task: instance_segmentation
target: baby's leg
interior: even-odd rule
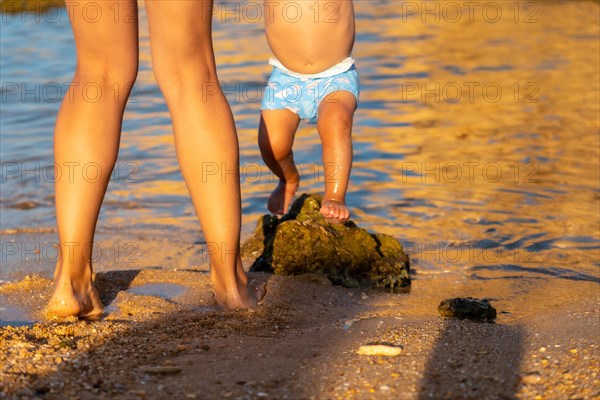
[[[349,211],[345,204],[345,199],[353,158],[351,130],[352,132],[353,115],[356,108],[356,97],[349,91],[337,91],[328,95],[319,106],[318,129],[322,144],[325,182],[325,194],[320,212],[327,218],[333,222],[342,222],[348,219],[350,215]]]
[[[54,140],[55,161],[62,174],[55,182],[57,222],[59,238],[59,258],[54,276],[55,286],[48,308],[53,315],[65,316],[96,317],[102,313],[102,305],[98,294],[92,282],[91,252],[97,218],[118,152],[123,112],[137,72],[138,52],[137,18],[132,21],[112,18],[112,2],[97,2],[99,19],[93,21],[87,20],[81,12],[82,7],[68,7],[72,1],[67,1],[67,7],[72,22],[77,52],[77,68],[69,93],[64,99],[57,117]],[[137,2],[129,0],[119,4],[124,10],[137,12]],[[86,167],[94,165],[98,176],[94,179],[86,179]],[[84,91],[87,86],[95,86],[97,96],[90,100],[90,91]],[[66,172],[68,167],[73,167],[71,180]]]
[[[279,178],[280,182],[269,198],[268,210],[275,214],[285,214],[295,194],[299,184],[300,176],[293,159],[292,147],[296,130],[300,120],[298,116],[287,109],[281,110],[262,110],[259,128],[259,145],[263,159],[272,172]]]

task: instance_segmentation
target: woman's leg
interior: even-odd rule
[[[231,110],[220,88],[216,72],[211,36],[212,0],[178,1],[146,0],[154,72],[171,114],[174,129],[176,149],[181,170],[203,230],[210,254],[211,276],[217,301],[227,308],[243,308],[253,306],[264,294],[264,287],[250,290],[240,259],[241,200],[240,195],[238,141]]]
[[[283,110],[262,110],[259,127],[258,142],[263,160],[269,168],[281,181],[272,193],[268,202],[268,210],[275,214],[286,214],[299,185],[300,175],[294,162],[292,147],[296,131],[300,121],[299,116],[284,108]]]
[[[137,5],[135,0],[108,1],[66,0],[75,38],[77,57],[76,72],[69,92],[65,96],[58,115],[55,130],[55,161],[60,172],[55,184],[57,220],[60,252],[55,274],[55,289],[49,304],[49,311],[60,316],[78,315],[92,317],[102,313],[102,305],[92,282],[91,252],[97,218],[118,152],[123,112],[131,87],[136,79],[138,60],[138,30],[137,19],[130,21],[125,18],[133,11],[137,17]],[[87,3],[93,4],[94,15],[85,12]],[[115,17],[115,9],[120,10],[119,17]]]

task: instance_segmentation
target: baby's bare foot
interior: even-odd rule
[[[103,311],[103,307],[98,292],[91,281],[80,284],[73,281],[67,278],[57,281],[53,294],[48,305],[48,310],[50,314],[61,317],[75,316],[80,318],[95,319],[99,318]]]
[[[321,205],[320,212],[329,222],[336,223],[342,223],[348,220],[350,216],[350,212],[344,203],[336,200],[330,199],[332,200],[324,200]]]
[[[287,212],[297,190],[299,185],[298,181],[291,182],[289,181],[281,181],[271,195],[268,202],[268,209],[271,213],[281,215]]]

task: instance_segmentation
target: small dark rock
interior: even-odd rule
[[[469,297],[464,298],[458,298],[446,299],[441,302],[438,307],[438,311],[442,317],[469,319],[478,321],[489,320],[494,320],[496,317],[496,310],[487,299],[477,299]]]

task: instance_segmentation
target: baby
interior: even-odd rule
[[[344,202],[352,164],[352,143],[351,134],[354,112],[357,106],[359,95],[358,77],[351,54],[355,35],[353,0],[270,1],[265,0],[266,37],[274,56],[269,62],[273,67],[263,98],[259,131],[259,145],[263,160],[280,181],[268,200],[268,211],[277,214],[286,213],[299,185],[300,175],[293,159],[292,147],[296,130],[301,119],[316,124],[322,145],[322,158],[324,166],[325,193],[320,211],[330,222],[340,223],[348,220],[350,213]]]

